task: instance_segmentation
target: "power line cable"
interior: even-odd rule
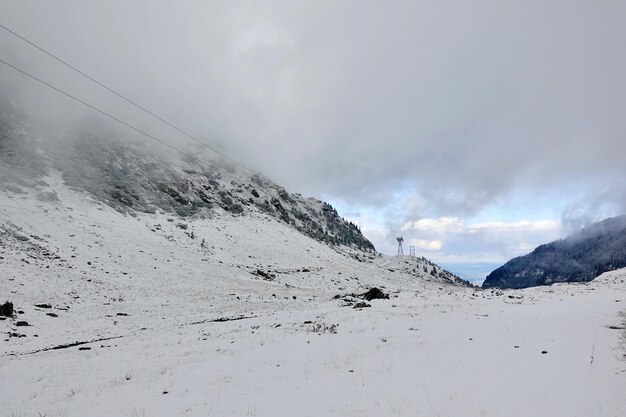
[[[126,122],[119,118],[108,113],[61,89],[5,61],[0,58],[0,62],[20,73],[52,89],[65,96],[74,100],[111,119],[145,136],[186,156],[198,163],[202,163],[197,158],[175,146],[170,144],[163,140],[158,138],[151,134]],[[272,195],[260,188],[259,189],[261,192],[271,198],[273,198]],[[247,168],[248,171],[258,175],[257,173]],[[236,163],[240,166],[243,165]]]
[[[62,64],[69,68],[103,88],[153,117],[162,122],[189,138],[205,146],[221,156],[234,163],[253,174],[259,174],[254,170],[249,168],[240,162],[218,150],[204,141],[180,128],[151,111],[105,84],[101,82],[60,58],[54,54],[48,51],[26,38],[22,36],[0,23],[0,28],[1,28],[25,42]]]
[[[140,129],[88,103],[77,97],[58,88],[35,76],[1,59],[0,62],[30,78],[35,80],[44,85],[68,97],[117,122],[141,134],[189,157],[195,160],[197,160],[194,156]]]

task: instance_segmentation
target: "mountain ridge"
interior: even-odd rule
[[[354,261],[372,263],[381,256],[356,224],[342,218],[334,207],[318,199],[304,197],[298,193],[291,193],[259,174],[252,173],[200,147],[192,148],[193,157],[161,151],[149,143],[132,135],[125,135],[109,126],[88,122],[77,124],[70,133],[38,132],[30,126],[38,122],[17,113],[12,115],[4,109],[0,115],[0,189],[12,200],[27,199],[28,194],[34,194],[39,206],[49,212],[53,210],[74,210],[74,195],[89,199],[99,211],[105,205],[122,215],[143,219],[147,216],[167,217],[169,222],[184,229],[183,233],[204,243],[194,226],[197,222],[226,216],[234,219],[251,216],[254,222],[277,222],[331,248]],[[446,284],[467,285],[465,281],[426,259],[414,258],[398,261],[397,272],[409,277]],[[166,228],[151,226],[157,233]],[[273,268],[263,266],[268,272]],[[170,229],[169,236],[176,236]]]
[[[483,284],[483,288],[525,288],[533,286],[548,285],[560,282],[587,282],[606,272],[626,267],[626,214],[602,220],[592,224],[576,232],[565,238],[539,246],[530,253],[526,255],[514,258],[490,273],[486,278]]]
[[[21,187],[29,188],[44,178],[52,169],[61,172],[66,185],[89,194],[120,212],[131,214],[138,212],[154,213],[158,210],[186,217],[195,215],[210,216],[213,209],[221,210],[236,216],[252,212],[261,212],[290,225],[310,237],[329,244],[354,247],[367,252],[376,250],[371,242],[363,236],[357,225],[342,218],[330,204],[289,192],[258,174],[249,175],[234,164],[200,149],[196,150],[194,158],[180,158],[154,151],[146,142],[99,131],[80,131],[55,142],[53,152],[45,138],[34,138],[23,125],[13,125],[5,118],[0,123],[0,151],[2,178],[0,187],[10,191],[21,192]]]

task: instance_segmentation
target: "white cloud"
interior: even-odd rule
[[[521,220],[523,221],[511,222],[492,222],[472,224],[468,225],[465,229],[470,233],[488,230],[491,231],[539,231],[558,230],[561,226],[560,222],[552,220],[531,221]]]
[[[437,251],[441,250],[443,246],[443,242],[439,240],[432,240],[414,239],[410,239],[410,245],[414,246],[418,249],[429,251]]]
[[[517,250],[521,253],[525,253],[529,252],[535,248],[530,244],[525,242],[523,242],[518,245]]]
[[[471,234],[481,233],[512,232],[543,231],[555,231],[560,229],[560,222],[552,220],[529,221],[525,220],[512,222],[491,222],[470,224],[466,225],[464,221],[457,217],[442,217],[438,218],[425,218],[414,221],[406,222],[400,229],[405,232],[424,232],[433,233],[438,235],[446,233]]]
[[[402,231],[426,231],[440,233],[463,230],[464,226],[463,221],[456,217],[442,217],[438,218],[425,218],[414,221],[406,222],[401,228]]]
[[[463,262],[486,262],[495,263],[504,262],[513,257],[528,253],[537,246],[561,237],[562,230],[560,221],[549,219],[532,221],[528,220],[491,222],[482,222],[470,223],[459,217],[440,217],[436,218],[424,218],[406,222],[399,228],[407,242],[416,247],[417,252],[426,252],[426,256],[438,262],[458,263]],[[383,245],[383,249],[393,249],[391,238],[393,234],[389,227],[387,235],[378,227],[377,234],[371,235],[374,245]],[[366,235],[369,230],[365,229]]]

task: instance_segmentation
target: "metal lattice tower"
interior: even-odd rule
[[[415,246],[410,246],[410,255],[411,257],[415,257],[416,255],[415,250]]]
[[[403,251],[402,244],[404,240],[402,236],[396,238],[396,239],[398,243],[398,255],[404,255]]]

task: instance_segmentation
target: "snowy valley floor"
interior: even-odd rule
[[[406,259],[382,259],[363,263],[303,236],[292,229],[262,218],[217,216],[211,219],[190,221],[185,229],[163,216],[124,216],[88,201],[72,201],[71,210],[51,204],[4,199],[2,211],[4,228],[0,297],[14,301],[18,318],[0,321],[0,416],[90,417],[191,416],[626,416],[626,270],[607,273],[590,284],[553,286],[516,291],[482,291],[421,280],[399,271],[396,265]],[[354,309],[332,296],[361,290],[379,285],[392,295],[390,300],[373,300],[370,308]],[[276,274],[274,281],[266,281],[251,273],[258,269]],[[36,213],[9,208],[23,205],[39,209]],[[56,349],[49,348],[99,339],[107,339]],[[17,319],[29,322],[29,327],[16,327]],[[51,308],[34,306],[48,302]]]
[[[493,297],[469,290],[401,292],[397,299],[374,301],[372,307],[357,311],[328,301],[306,311],[289,310],[237,321],[194,324],[150,329],[107,341],[88,344],[91,350],[80,351],[78,347],[2,358],[1,374],[7,382],[1,389],[3,415],[90,416],[353,416],[484,416],[621,416],[626,411],[626,364],[621,330],[608,328],[624,326],[618,313],[625,303],[615,301],[620,292],[595,285],[521,291]]]

